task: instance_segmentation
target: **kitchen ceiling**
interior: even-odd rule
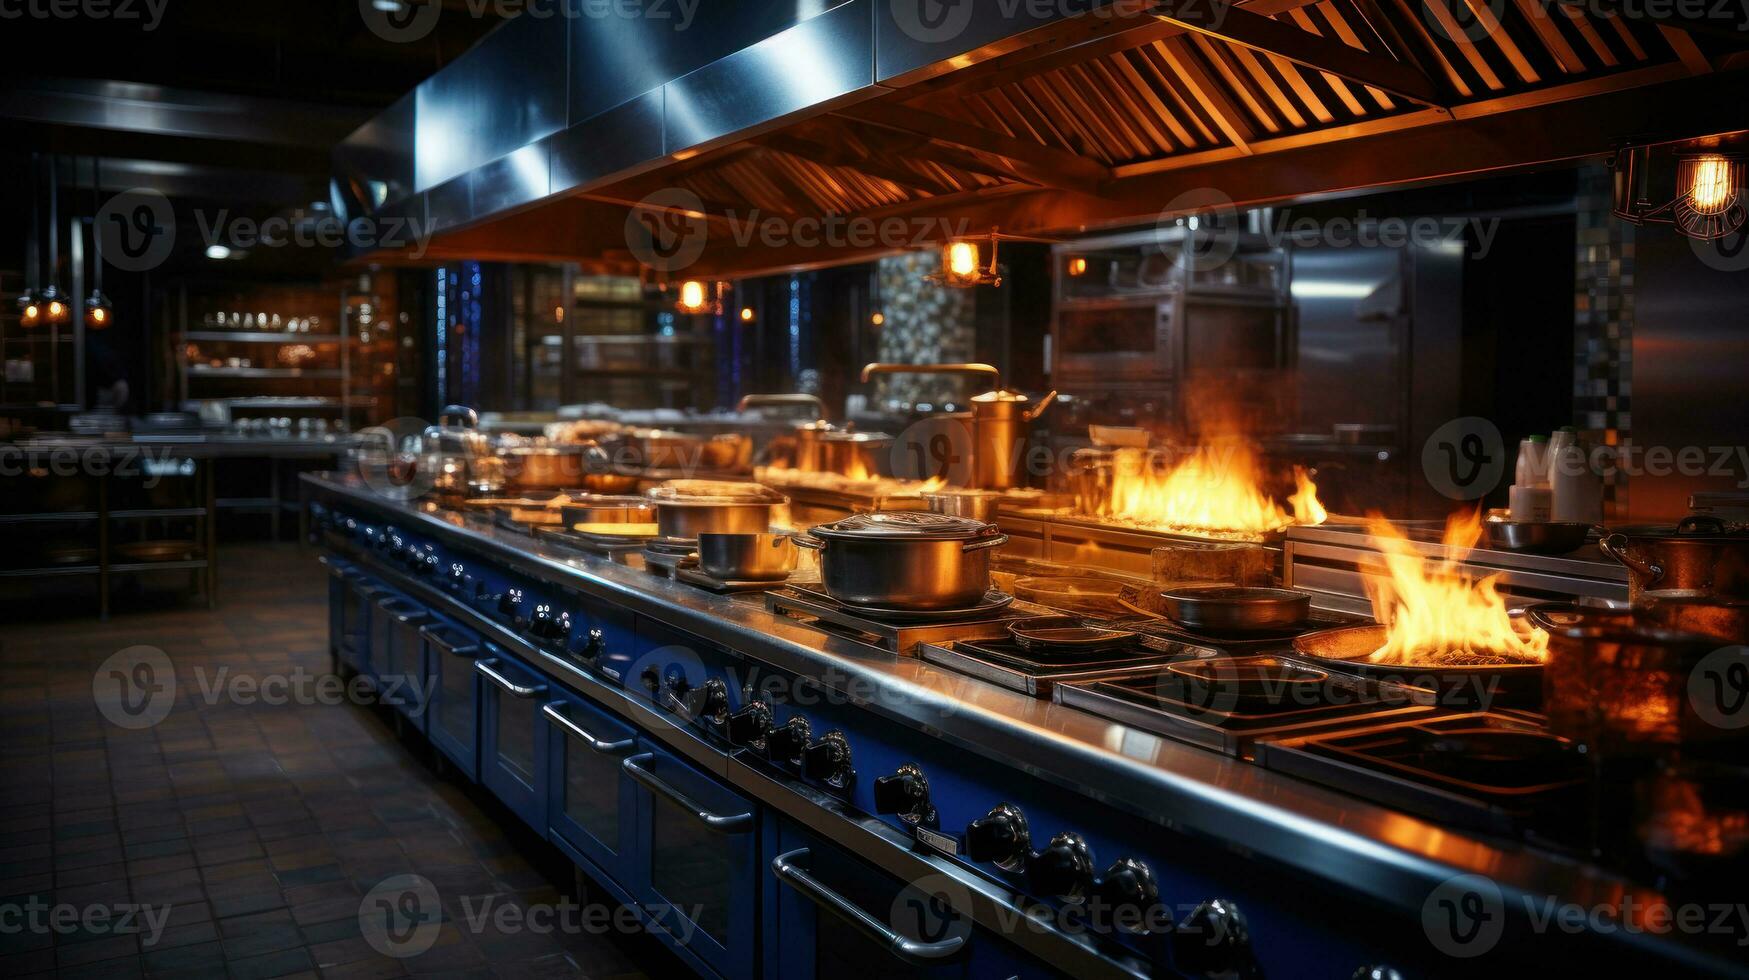
[[[646,159],[623,158],[559,179],[569,163],[565,137],[584,134],[599,117],[526,145],[521,152],[549,155],[554,171],[546,186],[459,207],[452,187],[422,188],[420,205],[440,228],[435,253],[496,252],[630,263],[620,228],[627,209],[652,194],[678,188],[697,196],[713,229],[755,208],[765,216],[953,216],[975,230],[1047,235],[1154,218],[1188,189],[1213,188],[1238,206],[1604,154],[1611,141],[1653,125],[1689,135],[1728,126],[1713,110],[1742,89],[1743,40],[1705,25],[1599,13],[1600,8],[1525,0],[1253,0],[1226,8],[1171,2],[1154,4],[1146,14],[1073,17],[999,37],[946,58],[919,57],[882,78],[896,48],[858,36],[821,52],[793,42],[781,61],[750,48],[662,87],[668,99],[625,131],[660,130]],[[719,69],[780,93],[809,62],[856,56],[868,44],[877,84],[856,83],[797,107],[775,98],[768,114],[753,119],[737,102],[704,100],[699,78]],[[695,271],[723,275],[853,259],[855,251],[740,244],[718,234]],[[842,21],[832,38],[868,31],[855,0],[824,14]],[[675,121],[676,104],[735,117]],[[609,233],[563,236],[562,229],[609,228]],[[755,87],[745,101],[758,105],[766,90]]]

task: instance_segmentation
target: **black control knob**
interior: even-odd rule
[[[725,734],[730,743],[739,746],[751,746],[760,743],[772,728],[773,718],[771,708],[766,702],[755,700],[740,710],[729,715]]]
[[[1394,968],[1386,965],[1369,965],[1358,968],[1351,976],[1351,980],[1404,980],[1403,974]]]
[[[549,604],[542,603],[536,606],[527,626],[527,631],[531,638],[544,643],[555,643],[564,640],[569,634],[569,614],[561,611],[555,612]]]
[[[1215,977],[1245,972],[1252,960],[1247,922],[1242,912],[1230,901],[1218,898],[1205,901],[1196,906],[1177,927],[1172,940],[1174,963],[1181,972],[1194,976]],[[1358,979],[1364,977],[1374,980],[1402,979],[1394,970],[1383,968],[1387,973],[1372,975],[1363,968],[1353,975]]]
[[[455,562],[450,564],[448,571],[445,577],[446,583],[451,590],[460,593],[466,594],[472,592],[469,588],[472,578],[461,563]]]
[[[436,576],[441,563],[437,555],[433,553],[422,553],[413,567],[414,574],[422,576]]]
[[[1067,902],[1080,902],[1086,898],[1093,882],[1093,861],[1087,845],[1079,835],[1067,832],[1057,834],[1043,850],[1030,856],[1027,863],[1027,876],[1030,887],[1037,894]]]
[[[1024,868],[1030,852],[1030,838],[1024,815],[1017,807],[1007,803],[1000,803],[985,816],[971,822],[966,828],[965,847],[967,858],[975,862],[990,862],[1005,870],[1018,872]]]
[[[875,813],[896,815],[908,823],[933,823],[934,811],[930,801],[928,782],[922,771],[914,765],[907,764],[900,767],[894,774],[877,778],[873,786]]]
[[[1141,861],[1128,857],[1120,859],[1107,869],[1093,889],[1094,909],[1101,926],[1136,935],[1170,931],[1173,925],[1170,920],[1158,921],[1159,892],[1150,868]]]
[[[520,620],[520,610],[523,597],[522,590],[515,588],[510,588],[499,597],[498,604],[498,614],[514,621]]]
[[[654,697],[662,685],[661,672],[655,665],[645,667],[640,673],[640,682],[650,693]]]
[[[790,718],[782,725],[770,731],[766,737],[766,746],[767,758],[774,762],[782,764],[799,764],[804,750],[811,740],[811,726],[805,717],[797,715]]]
[[[708,678],[701,684],[685,693],[683,705],[687,713],[694,718],[718,724],[724,724],[729,702],[727,687],[724,681],[718,678]]]
[[[804,778],[840,788],[849,782],[852,774],[850,748],[843,733],[835,730],[829,732],[818,741],[804,747],[801,756],[801,773]]]
[[[605,651],[605,634],[599,627],[592,627],[587,630],[583,643],[571,651],[573,658],[588,661],[598,660]]]

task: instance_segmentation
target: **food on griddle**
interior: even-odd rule
[[[1400,531],[1382,518],[1369,521],[1369,529],[1384,558],[1384,575],[1366,579],[1375,616],[1387,629],[1386,642],[1366,659],[1373,663],[1428,667],[1494,666],[1543,663],[1547,658],[1548,634],[1511,617],[1493,576],[1475,578],[1461,564],[1479,539],[1482,527],[1479,513],[1454,515],[1448,522],[1442,542],[1446,553],[1436,561],[1426,556]]]

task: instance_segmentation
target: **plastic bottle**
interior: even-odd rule
[[[1552,518],[1552,493],[1548,483],[1549,469],[1549,441],[1541,435],[1533,435],[1521,440],[1515,470],[1515,481],[1509,492],[1509,507],[1511,519],[1516,522],[1546,522]]]
[[[1549,485],[1551,489],[1551,520],[1559,522],[1581,522],[1594,523],[1601,520],[1602,482],[1600,475],[1592,471],[1587,452],[1578,440],[1576,430],[1565,426],[1552,437],[1549,450]]]

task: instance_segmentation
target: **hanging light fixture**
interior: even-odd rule
[[[95,156],[92,160],[92,201],[93,209],[92,228],[93,262],[92,266],[93,288],[86,301],[85,318],[86,326],[93,330],[103,330],[109,327],[113,319],[113,306],[102,290],[103,266],[100,230],[97,226],[98,200],[101,194],[100,173],[100,162]]]
[[[53,326],[63,325],[71,319],[71,307],[64,292],[54,282],[59,273],[58,250],[58,157],[51,155],[49,159],[49,196],[48,251],[47,264],[44,277],[47,281],[37,298],[43,322]]]
[[[1719,137],[1679,144],[1622,146],[1611,161],[1613,184],[1612,214],[1635,225],[1667,224],[1682,234],[1698,240],[1716,240],[1744,228],[1746,215],[1744,195],[1749,166],[1744,155],[1719,149],[1722,143]]]
[[[997,258],[997,233],[993,230],[989,236],[990,254],[987,267],[982,261],[979,241],[972,239],[952,239],[942,248],[941,271],[924,277],[929,281],[953,288],[964,288],[978,286],[999,286],[1003,280]]]
[[[685,280],[680,287],[677,308],[681,313],[694,314],[705,312],[708,307],[708,292],[704,283],[698,280]]]
[[[37,206],[40,171],[40,158],[35,152],[31,156],[31,209],[30,224],[27,230],[25,273],[27,277],[25,287],[16,300],[22,328],[34,328],[41,323],[41,307],[37,300],[40,284],[40,252],[39,245],[40,219]]]

